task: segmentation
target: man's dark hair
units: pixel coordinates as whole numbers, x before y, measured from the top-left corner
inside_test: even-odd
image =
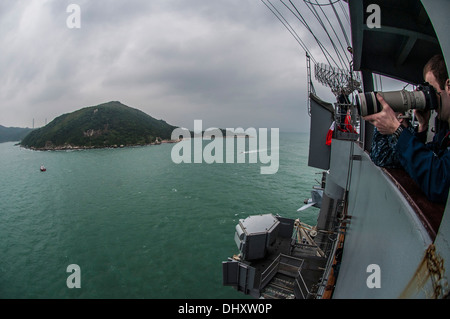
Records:
[[[424,68],[423,71],[424,78],[427,73],[431,71],[434,76],[436,79],[439,85],[441,90],[444,90],[446,80],[449,78],[445,61],[442,55],[441,54],[437,54],[432,57],[427,63]]]

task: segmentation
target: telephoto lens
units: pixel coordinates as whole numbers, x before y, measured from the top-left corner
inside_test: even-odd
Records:
[[[438,104],[436,92],[433,87],[427,84],[418,85],[418,90],[414,91],[408,91],[404,90],[387,92],[373,92],[359,93],[357,96],[357,108],[359,113],[362,117],[380,112],[382,110],[382,106],[376,97],[376,94],[380,94],[389,105],[395,112],[401,112],[403,113],[411,109],[424,110],[436,109]]]

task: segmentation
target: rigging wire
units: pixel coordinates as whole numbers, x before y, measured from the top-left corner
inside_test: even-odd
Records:
[[[350,19],[347,11],[344,7],[341,0],[340,2],[339,0],[339,5],[343,14],[347,21],[348,25],[350,25],[351,21],[350,23]]]
[[[319,7],[319,8],[324,16],[339,43],[342,50],[343,54],[345,57],[345,59],[343,58],[341,53],[337,47],[326,27],[325,24],[321,18],[320,15],[314,7],[315,6],[310,6],[306,5],[316,18],[322,27],[330,41],[332,46],[334,49],[338,58],[341,63],[341,68],[347,71],[349,71],[348,67],[347,66],[350,61],[349,61],[344,48],[341,41],[334,28],[327,16],[322,7]],[[311,3],[312,2],[307,2],[304,0],[305,4],[307,3]],[[332,6],[333,8],[334,10],[334,6]]]
[[[302,0],[305,4],[317,19],[327,35],[338,57],[343,63],[345,65],[344,69],[349,72],[349,68],[347,66],[351,63],[352,58],[348,49],[351,45],[345,29],[341,19],[337,11],[336,12],[335,4],[338,2],[343,10],[344,13],[347,14],[340,1],[333,2],[330,0],[328,5],[331,7],[339,25],[343,36],[346,42],[346,48],[344,48],[341,39],[343,37],[338,35],[334,26],[331,22],[328,16],[331,16],[328,11],[327,14],[322,7],[324,5],[319,4],[318,0],[315,0],[315,3],[311,2],[311,0]],[[337,48],[330,34],[321,18],[319,13],[314,7],[314,5],[318,7],[328,23],[335,37],[339,44],[341,51]],[[350,25],[349,18],[347,20]]]
[[[326,4],[328,3],[320,4],[316,1],[316,4],[313,3],[307,0],[304,0],[304,2],[306,2],[312,5],[317,6],[324,6],[333,5],[341,1],[342,0],[336,0],[335,2],[331,3],[331,0],[330,1],[330,3]]]
[[[294,9],[297,13],[297,14],[282,0],[279,1],[299,20],[310,33],[316,41],[319,47],[327,61],[329,65],[335,64],[334,65],[338,66],[337,62],[335,60],[322,43],[314,33],[302,15],[292,2],[293,1],[289,0]],[[332,64],[330,60],[330,58],[333,62]]]
[[[284,6],[303,26],[311,35],[313,37],[322,53],[329,65],[348,72],[348,65],[351,59],[348,56],[348,51],[344,49],[342,42],[331,22],[327,17],[326,13],[319,7],[321,12],[325,17],[332,30],[334,35],[338,42],[341,49],[340,51],[335,41],[331,35],[318,11],[313,7],[308,6],[304,0],[304,4],[309,8],[326,34],[331,44],[332,50],[334,50],[335,54],[331,54],[326,45],[323,43],[312,29],[310,25],[301,12],[291,0],[289,0],[290,6],[285,1],[281,0],[280,1]],[[284,16],[282,12],[269,0],[260,0],[276,17],[291,34],[300,45],[304,51],[310,55],[312,61],[317,65],[317,61],[309,49],[307,44],[303,40]],[[313,5],[320,5],[316,0],[315,4],[309,1],[307,2]],[[333,5],[339,1],[331,2],[327,5]],[[343,32],[345,32],[344,28],[342,27]]]
[[[338,2],[344,14],[345,19],[348,23],[350,21],[340,0],[336,1],[328,0],[330,2],[325,5],[332,8],[327,11],[324,11],[325,4],[318,3],[318,0],[299,0],[299,4],[294,4],[292,0],[280,0],[276,5],[269,0],[260,0],[277,18],[295,39],[306,53],[308,58],[315,64],[316,78],[320,83],[330,87],[332,91],[336,96],[344,94],[351,94],[359,85],[358,75],[353,73],[352,66],[352,58],[350,48],[350,41],[343,23],[335,6]],[[300,36],[285,16],[287,14],[292,19],[296,19],[314,40],[328,63],[327,65],[318,62],[311,52],[305,40],[304,35]],[[336,21],[333,26],[332,20],[333,12],[336,17]],[[337,26],[337,22],[339,24],[340,32]],[[314,25],[318,26],[313,31]],[[345,49],[344,39],[347,45]],[[308,15],[308,10],[312,13]],[[324,32],[326,36],[324,39]]]
[[[301,38],[294,29],[289,23],[283,16],[279,10],[269,1],[271,0],[266,0],[272,7],[272,8],[266,3],[262,0],[261,1],[277,18],[283,25],[291,34],[294,38],[300,45],[305,52],[310,56],[314,63],[317,63],[306,45],[302,40]]]
[[[345,12],[340,0],[332,2],[331,0],[325,5],[331,7],[342,31],[342,35],[338,35],[338,33],[322,7],[326,4],[322,4],[315,0],[315,3],[310,0],[303,0],[303,5],[307,7],[318,22],[328,38],[329,43],[327,44],[319,39],[318,33],[313,31],[311,21],[307,21],[304,15],[291,0],[287,4],[286,1],[280,0],[284,7],[297,19],[313,38],[317,44],[328,64],[329,65],[345,72],[349,72],[349,64],[352,59],[348,49],[350,45],[349,39],[335,6],[338,2],[344,12]],[[291,34],[300,45],[304,51],[308,53],[315,64],[318,64],[310,50],[309,47],[299,35],[285,17],[284,15],[271,0],[260,0],[276,17]],[[344,38],[347,44],[345,49],[341,38]],[[347,21],[349,21],[346,14]],[[326,26],[324,20],[326,20]],[[319,9],[318,11],[315,7]],[[331,52],[329,51],[331,47]]]
[[[347,32],[345,30],[341,20],[334,6],[335,5],[331,5],[333,12],[334,12],[340,26],[342,32],[346,41],[347,47],[351,47],[350,41],[349,40],[347,36]],[[330,5],[331,4],[331,0],[328,1],[330,1]]]

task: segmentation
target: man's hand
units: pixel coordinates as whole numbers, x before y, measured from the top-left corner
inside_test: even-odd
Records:
[[[382,135],[389,135],[394,133],[400,124],[399,120],[397,118],[395,113],[392,109],[383,98],[381,95],[377,94],[377,98],[383,108],[381,112],[370,115],[362,118],[367,121],[368,121],[374,125]]]
[[[424,111],[422,111],[414,110],[415,115],[419,123],[418,132],[428,131],[428,125],[431,113],[430,110]]]

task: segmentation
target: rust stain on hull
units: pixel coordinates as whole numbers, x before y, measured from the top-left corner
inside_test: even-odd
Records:
[[[405,289],[400,296],[400,298],[412,298],[419,292],[423,290],[427,298],[432,298],[436,299],[445,297],[448,292],[448,285],[445,276],[444,260],[440,255],[436,253],[436,248],[434,244],[431,244],[427,249],[424,256],[412,278]],[[425,287],[431,281],[431,287]]]

